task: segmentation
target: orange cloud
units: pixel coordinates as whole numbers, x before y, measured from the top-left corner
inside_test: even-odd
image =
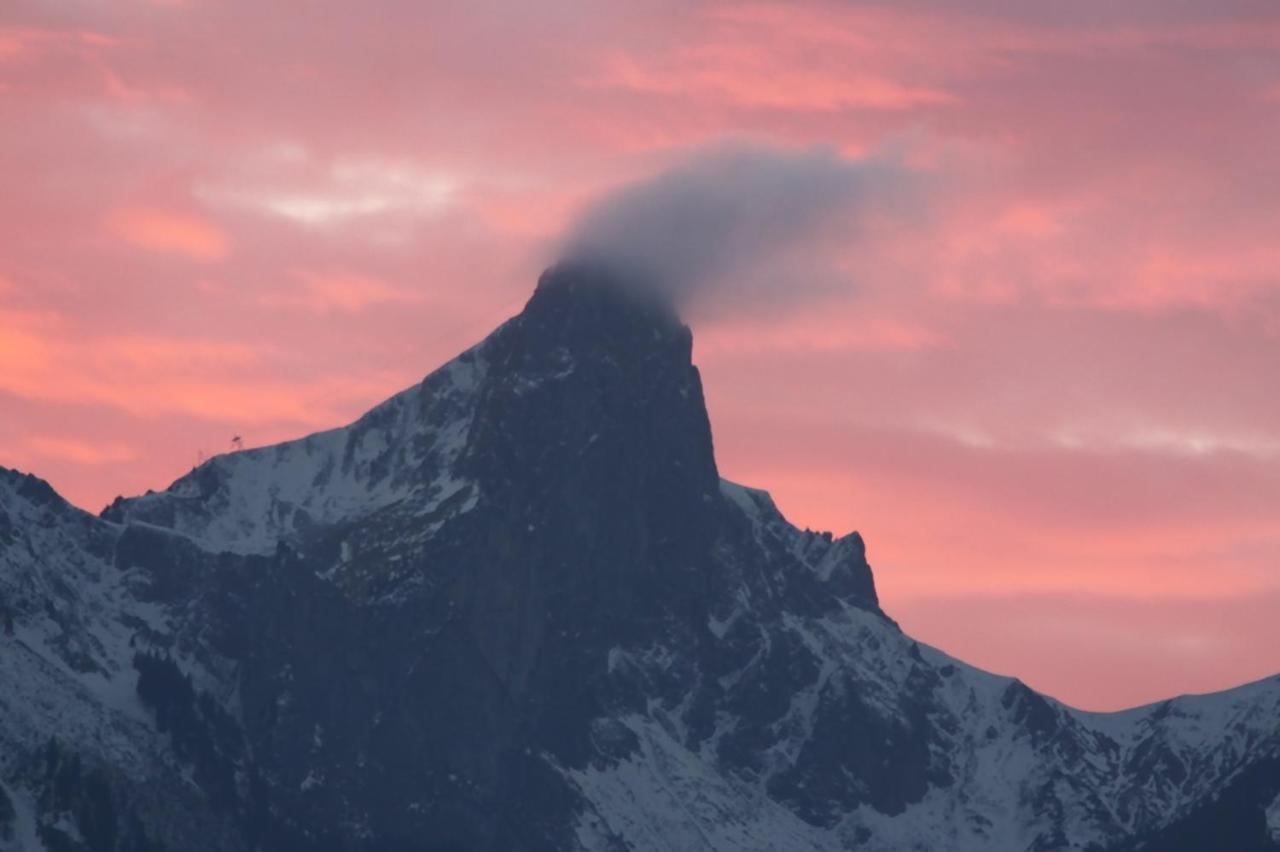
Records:
[[[0,63],[32,55],[51,48],[74,48],[79,44],[90,46],[104,46],[110,43],[109,39],[92,32],[74,33],[34,28],[10,27],[0,27]]]
[[[303,271],[294,273],[301,287],[286,292],[265,294],[258,300],[262,304],[274,307],[296,308],[319,313],[342,312],[358,312],[375,305],[416,303],[423,300],[423,294],[399,288],[374,277],[355,274],[323,274]]]
[[[1061,227],[1053,212],[1045,207],[1029,203],[1019,203],[1011,206],[996,220],[997,228],[1012,234],[1034,237],[1053,235],[1060,231]]]
[[[954,96],[939,89],[904,84],[872,73],[846,73],[789,67],[752,52],[713,46],[692,51],[676,61],[679,67],[670,68],[666,59],[657,67],[647,67],[631,56],[616,56],[602,74],[583,81],[588,86],[614,87],[670,96],[695,96],[732,102],[741,106],[789,110],[826,112],[847,109],[881,109],[898,110],[950,103],[956,100]]]
[[[49,459],[57,459],[87,465],[99,465],[132,461],[137,459],[140,455],[136,449],[126,444],[114,441],[90,442],[67,437],[45,436],[38,435],[27,438],[24,443],[26,448],[31,455]]]
[[[353,381],[339,377],[315,383],[300,383],[260,373],[267,350],[240,342],[136,335],[101,335],[85,332],[55,314],[0,310],[0,391],[25,399],[63,404],[97,405],[152,418],[180,415],[238,423],[289,422],[306,426],[327,424],[340,415],[334,407],[351,394]]]
[[[9,60],[21,54],[25,48],[25,42],[18,34],[10,30],[0,30],[0,62]]]
[[[820,317],[806,316],[787,321],[724,323],[703,328],[696,337],[695,344],[700,357],[715,358],[733,353],[779,351],[825,353],[856,351],[909,351],[935,348],[946,344],[945,335],[923,324],[884,316],[841,317],[834,323]]]
[[[219,260],[227,256],[231,245],[227,236],[213,224],[194,216],[175,212],[144,208],[131,208],[116,211],[108,218],[108,228],[112,234],[130,244],[155,252],[181,255],[191,259],[206,262]]]

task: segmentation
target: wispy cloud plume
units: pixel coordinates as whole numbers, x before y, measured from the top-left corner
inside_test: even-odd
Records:
[[[916,176],[891,154],[851,160],[829,146],[796,149],[733,141],[698,150],[683,161],[651,177],[623,186],[589,206],[570,232],[561,251],[564,256],[617,267],[697,310],[719,313],[775,309],[847,289],[853,282],[834,264],[840,253],[823,249],[851,250],[872,216],[913,209],[918,190]]]

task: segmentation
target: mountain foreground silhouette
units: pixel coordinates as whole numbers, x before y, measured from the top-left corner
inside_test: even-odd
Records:
[[[36,477],[0,469],[0,848],[66,850],[830,850],[1280,849],[1280,678],[1108,715],[1079,711],[913,641],[881,610],[861,538],[800,531],[783,518],[767,494],[720,478],[689,331],[669,309],[594,266],[566,264],[545,272],[526,308],[482,342],[345,428],[211,459],[161,492],[117,501],[97,518],[68,504]]]

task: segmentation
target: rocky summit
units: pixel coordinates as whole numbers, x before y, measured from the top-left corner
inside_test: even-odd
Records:
[[[0,470],[0,848],[35,850],[1133,850],[1280,849],[1280,679],[1112,714],[1081,712],[910,639],[880,608],[861,538],[803,531],[786,522],[767,494],[720,478],[690,332],[667,307],[598,267],[568,264],[547,271],[524,310],[474,347],[348,426],[282,444],[215,457],[161,492],[116,501],[99,518],[78,510],[33,476]]]

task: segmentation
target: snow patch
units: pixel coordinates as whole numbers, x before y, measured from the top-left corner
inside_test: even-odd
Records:
[[[39,837],[37,809],[34,797],[25,789],[14,789],[0,784],[0,789],[4,789],[13,805],[15,814],[11,838],[7,841],[0,836],[0,852],[43,852],[47,849]]]
[[[763,793],[757,786],[723,776],[697,754],[682,746],[663,726],[650,719],[636,716],[622,720],[639,738],[640,753],[610,767],[564,772],[590,804],[577,817],[576,836],[584,849],[610,848],[609,838],[618,837],[637,852],[680,850],[794,850],[798,852],[843,849],[834,836],[808,825]]]

